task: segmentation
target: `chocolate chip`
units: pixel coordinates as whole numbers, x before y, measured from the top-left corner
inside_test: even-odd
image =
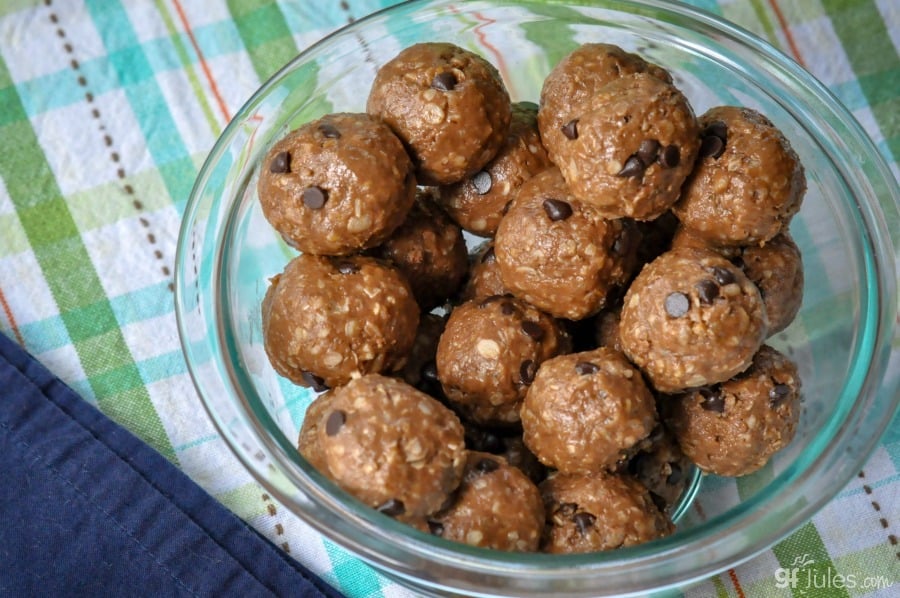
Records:
[[[597,372],[601,369],[599,366],[593,363],[585,361],[583,361],[576,364],[575,367],[576,372],[581,375],[589,375]]]
[[[501,302],[501,313],[504,315],[513,315],[516,311],[516,307],[512,302],[508,301]]]
[[[710,279],[705,279],[696,284],[696,286],[699,298],[702,304],[710,305],[719,295],[719,287],[716,282]]]
[[[326,194],[324,190],[317,186],[313,186],[304,190],[302,194],[302,201],[309,209],[321,209],[324,205],[326,201]]]
[[[674,168],[678,166],[680,162],[680,150],[678,146],[674,145],[668,145],[659,155],[659,164],[665,168]]]
[[[636,154],[645,166],[648,166],[656,160],[660,145],[658,141],[654,139],[646,139],[641,144]]]
[[[545,332],[542,326],[535,322],[526,320],[522,322],[521,327],[522,331],[537,342],[541,341],[545,335]]]
[[[689,298],[684,294],[680,292],[672,292],[665,298],[664,305],[666,311],[668,315],[675,318],[679,318],[683,316],[688,312],[690,305]]]
[[[351,274],[356,273],[360,271],[360,266],[354,262],[348,261],[343,260],[343,261],[338,262],[336,266],[338,271],[342,274]]]
[[[577,127],[578,119],[573,119],[561,127],[561,131],[566,138],[573,140],[578,138],[578,132]]]
[[[631,155],[626,161],[624,165],[616,175],[619,177],[635,177],[640,176],[644,173],[645,166],[641,159],[636,155]]]
[[[274,174],[279,174],[288,173],[290,170],[290,154],[284,151],[277,153],[270,163],[269,168],[270,172]]]
[[[487,194],[492,188],[492,177],[488,171],[480,171],[471,177],[472,182],[478,194],[481,195]]]
[[[431,87],[441,91],[452,91],[458,83],[456,76],[451,72],[445,71],[436,75],[431,82]]]
[[[593,514],[585,512],[580,512],[573,516],[572,520],[581,535],[586,535],[589,529],[594,525],[596,518]]]
[[[481,257],[481,263],[490,263],[494,262],[496,257],[495,250],[492,245]]]
[[[735,282],[735,277],[732,271],[728,269],[723,267],[715,266],[710,270],[713,276],[719,284],[723,285],[727,285]]]
[[[395,517],[405,513],[405,504],[400,500],[395,498],[391,498],[377,508],[378,511],[390,517]]]
[[[724,142],[727,142],[728,131],[727,124],[722,121],[714,121],[705,127],[702,134],[705,136],[715,136],[719,138]]]
[[[475,465],[474,470],[479,473],[484,474],[490,473],[497,470],[500,466],[498,462],[492,459],[488,458],[481,458]]]
[[[704,158],[706,157],[719,158],[725,150],[725,142],[720,138],[714,135],[710,135],[702,139],[699,151],[699,157]]]
[[[700,405],[704,410],[719,413],[723,413],[725,408],[725,401],[718,389],[712,389],[706,388],[700,390],[699,393],[702,399]]]
[[[442,523],[428,519],[427,523],[429,530],[431,534],[439,537],[443,535],[444,531],[444,527]]]
[[[340,131],[333,125],[329,123],[321,123],[318,127],[319,132],[326,138],[333,139],[337,139],[341,137]]]
[[[683,471],[680,465],[676,463],[670,464],[671,470],[670,474],[666,477],[666,483],[669,485],[675,485],[681,482],[683,478]]]
[[[548,198],[544,200],[542,205],[544,210],[551,221],[561,221],[565,220],[571,216],[573,212],[569,203],[560,200]]]
[[[322,392],[328,390],[329,388],[324,382],[324,380],[320,377],[307,371],[303,371],[301,374],[301,378],[306,385],[310,387],[316,392]]]
[[[535,362],[529,359],[522,362],[520,366],[520,380],[523,385],[528,386],[533,383],[537,368]]]
[[[746,270],[746,264],[742,256],[736,256],[730,259],[731,263],[742,270]]]
[[[325,431],[328,436],[335,436],[343,426],[346,421],[346,414],[340,410],[336,410],[331,412],[326,420]]]
[[[791,390],[788,385],[779,383],[774,386],[769,392],[769,397],[772,407],[777,407],[783,403],[791,394]]]

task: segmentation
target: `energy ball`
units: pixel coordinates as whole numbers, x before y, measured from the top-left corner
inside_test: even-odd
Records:
[[[419,183],[427,185],[452,184],[478,172],[495,156],[505,141],[511,119],[511,101],[497,69],[482,57],[450,43],[418,43],[406,48],[378,70],[368,98],[367,112],[384,120],[405,144],[415,165]]]
[[[332,477],[337,484],[366,504],[402,521],[412,521],[436,512],[444,505],[461,481],[466,459],[463,427],[455,414],[435,399],[394,378],[371,374],[352,380],[346,385],[333,391],[329,407],[324,412],[318,425],[320,448]]]
[[[674,437],[663,425],[659,425],[629,460],[624,470],[633,476],[649,490],[651,497],[660,509],[667,512],[673,507],[683,493],[692,468],[692,463],[682,451]]]
[[[476,235],[492,237],[514,194],[523,182],[551,165],[550,161],[540,139],[536,124],[537,106],[528,102],[512,104],[511,124],[504,143],[495,157],[482,169],[460,182],[440,188],[440,203],[447,211],[451,218],[464,229]]]
[[[677,397],[670,420],[673,431],[683,452],[702,470],[724,476],[740,476],[750,474],[764,466],[774,454],[789,444],[795,434],[801,408],[800,399],[800,381],[796,365],[785,356],[768,345],[764,345],[754,358],[751,367],[740,375],[719,385],[698,389]]]
[[[380,244],[403,222],[414,200],[415,180],[411,162],[400,140],[383,122],[366,114],[339,113],[328,115],[303,125],[278,141],[266,155],[261,168],[257,188],[264,216],[289,245],[306,253],[329,255],[345,255]]]
[[[532,383],[539,366],[546,360],[566,350],[568,339],[553,318],[519,299],[503,296],[493,296],[485,299],[469,301],[455,308],[451,313],[439,342],[436,356],[437,374],[447,399],[469,419],[483,425],[510,425],[519,423],[519,408],[528,388]]]
[[[520,189],[515,202],[501,222],[494,240],[494,246],[503,284],[518,297],[557,317],[578,320],[596,313],[606,304],[608,295],[628,279],[634,266],[636,245],[632,239],[633,230],[621,220],[607,220],[595,207],[574,199],[558,169],[550,168],[525,182]]]
[[[657,415],[653,396],[643,381],[640,372],[618,351],[603,347],[592,351],[559,356],[545,361],[538,370],[533,383],[528,390],[520,413],[525,444],[546,466],[568,473],[587,473],[611,467],[627,457],[630,449],[649,435],[657,423]]]
[[[606,472],[596,472],[588,474],[554,474],[540,485],[545,507],[547,522],[541,549],[548,553],[583,553],[608,550],[636,545],[667,536],[675,530],[667,515],[655,505],[648,490],[636,480],[626,475]]]
[[[561,148],[578,127],[572,122],[586,112],[593,98],[603,86],[622,76],[646,72],[668,83],[673,82],[670,74],[664,69],[645,60],[636,54],[630,53],[615,45],[600,43],[585,43],[563,58],[552,70],[545,79],[541,90],[538,123],[542,141],[551,159],[556,162]]]
[[[804,170],[799,158],[789,142],[767,117],[749,108],[724,106],[711,109],[701,116],[702,140],[700,155],[694,170],[673,210],[684,226],[715,245],[751,245],[764,243],[782,231],[800,208],[806,185]]]
[[[372,255],[386,260],[394,265],[407,279],[422,310],[427,311],[444,302],[460,285],[468,269],[468,253],[461,229],[424,193],[419,193],[418,197],[404,222],[387,240],[372,251]]]
[[[449,507],[429,518],[428,524],[432,534],[469,545],[506,551],[535,552],[539,547],[545,516],[541,495],[536,485],[521,471],[498,456],[470,450],[463,479]]]
[[[555,161],[574,196],[595,207],[607,218],[630,217],[639,220],[652,220],[666,212],[677,200],[683,183],[691,172],[700,144],[698,123],[688,100],[676,87],[646,73],[638,73],[617,78],[598,90],[582,112],[575,117],[566,128],[565,142],[556,149]]]
[[[392,372],[403,367],[413,343],[419,319],[419,308],[405,279],[397,270],[373,258],[357,256],[332,257],[303,254],[291,260],[281,274],[273,277],[262,304],[262,329],[265,350],[274,369],[296,384],[320,391],[347,383],[351,378],[369,373]]]
[[[480,299],[495,295],[509,294],[509,290],[503,284],[496,258],[493,242],[484,242],[476,251],[470,263],[469,270],[469,275],[461,296],[462,300]]]
[[[660,392],[671,393],[725,381],[747,368],[766,337],[768,323],[764,304],[757,287],[731,262],[710,249],[678,248],[665,253],[643,268],[626,293],[621,315],[620,342],[628,358],[643,370],[652,385]]]
[[[732,260],[741,267],[750,280],[754,282],[759,289],[764,302],[769,320],[769,337],[788,327],[794,320],[802,304],[804,283],[804,276],[801,252],[789,233],[785,231],[777,235],[762,246],[751,246],[744,248],[740,255]]]

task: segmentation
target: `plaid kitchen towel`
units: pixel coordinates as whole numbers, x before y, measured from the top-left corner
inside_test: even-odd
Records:
[[[387,0],[21,0],[3,0],[0,11],[0,331],[24,347],[83,398],[153,447],[215,498],[289,554],[349,596],[408,596],[408,592],[312,531],[254,483],[242,469],[200,407],[180,350],[172,302],[174,252],[182,212],[200,165],[230,117],[265,79],[307,46],[338,27],[394,2]],[[900,425],[895,421],[858,477],[805,526],[761,556],[682,592],[688,596],[896,596],[900,583]],[[892,0],[695,0],[691,3],[740,24],[782,49],[826,84],[863,125],[897,175],[900,152],[900,3]],[[795,570],[817,574],[813,582],[785,588],[778,575]]]

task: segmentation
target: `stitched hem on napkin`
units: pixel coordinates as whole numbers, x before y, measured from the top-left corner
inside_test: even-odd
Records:
[[[162,596],[283,595],[338,598],[342,595],[269,542],[214,499],[165,458],[82,399],[11,340],[0,333],[0,595],[145,595]]]

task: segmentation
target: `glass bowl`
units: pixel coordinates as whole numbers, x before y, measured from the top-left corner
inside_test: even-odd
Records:
[[[263,487],[321,533],[391,577],[423,593],[519,596],[543,594],[582,596],[645,594],[691,583],[745,561],[802,525],[858,472],[897,408],[900,385],[897,350],[890,349],[897,330],[898,185],[859,125],[818,81],[770,46],[734,26],[688,6],[656,0],[594,2],[433,0],[398,5],[356,22],[308,48],[260,88],[228,125],[202,168],[185,212],[177,254],[176,308],[185,356],[202,401],[234,453]],[[267,149],[290,129],[329,112],[362,111],[377,67],[414,42],[446,40],[480,53],[498,67],[514,101],[537,101],[543,78],[562,56],[584,41],[615,43],[669,69],[699,115],[713,105],[738,104],[761,110],[787,135],[805,165],[809,192],[790,230],[803,253],[806,279],[803,307],[793,325],[768,341],[797,361],[803,381],[804,409],[795,440],[761,471],[737,480],[697,475],[676,513],[678,531],[672,536],[649,544],[602,553],[560,556],[504,553],[456,544],[419,532],[359,504],[311,468],[294,449],[305,409],[314,396],[274,374],[262,346],[260,305],[269,280],[294,255],[264,219],[255,192],[256,172]]]

